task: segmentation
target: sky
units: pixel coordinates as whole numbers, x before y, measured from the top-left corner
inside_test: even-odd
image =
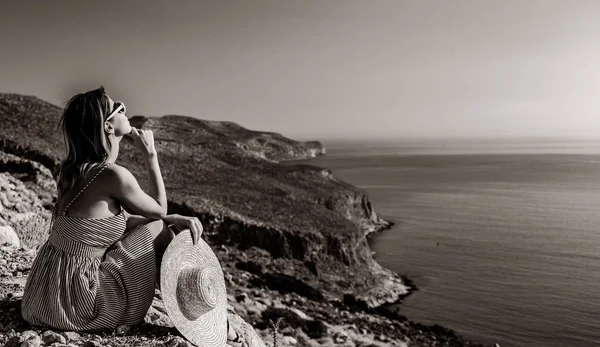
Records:
[[[328,0],[100,1],[40,1],[23,0],[3,2],[0,21],[0,91],[33,95],[62,107],[72,95],[103,85],[111,97],[125,102],[129,114],[156,117],[171,113],[204,119],[233,121],[250,129],[272,131],[297,139],[441,138],[552,137],[596,138],[600,130],[600,1],[510,0],[412,0]]]

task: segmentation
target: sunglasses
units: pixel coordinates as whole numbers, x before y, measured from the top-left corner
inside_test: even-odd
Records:
[[[120,101],[115,101],[113,110],[106,119],[105,121],[108,121],[118,113],[120,113],[119,112],[124,114],[126,112],[126,108],[124,103]]]

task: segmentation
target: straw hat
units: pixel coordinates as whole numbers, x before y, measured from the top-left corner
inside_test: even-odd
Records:
[[[192,244],[190,232],[179,232],[169,244],[162,258],[160,283],[163,302],[168,315],[176,328],[189,341],[199,346],[206,347],[221,347],[226,344],[227,336],[227,296],[223,272],[219,262],[212,250],[203,239],[199,238],[196,245]]]

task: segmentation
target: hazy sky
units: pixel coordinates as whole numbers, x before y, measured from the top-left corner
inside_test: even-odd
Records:
[[[506,0],[492,1],[308,0],[171,1],[37,1],[17,0],[3,2],[0,13],[0,91],[33,95],[62,106],[70,96],[103,84],[111,96],[128,104],[128,113],[152,116],[179,114],[214,120],[230,120],[252,129],[276,131],[296,138],[459,136],[596,136],[600,134],[600,1]]]

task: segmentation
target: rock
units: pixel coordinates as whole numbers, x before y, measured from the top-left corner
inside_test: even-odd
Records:
[[[102,346],[99,341],[93,340],[91,341],[86,341],[83,345],[83,347],[102,347]]]
[[[309,316],[305,313],[299,309],[294,307],[289,307],[288,309],[296,314],[301,318],[305,320],[312,320],[313,318]]]
[[[183,338],[179,336],[175,336],[164,345],[167,347],[194,347],[193,345]]]
[[[314,275],[318,277],[319,275],[319,274],[316,263],[315,262],[310,260],[305,260],[304,263],[305,267]]]
[[[317,340],[319,344],[324,346],[328,346],[333,344],[333,341],[331,337],[327,336],[322,336],[324,337],[317,338]]]
[[[173,327],[172,321],[170,319],[167,314],[161,311],[154,305],[149,308],[149,309],[144,318],[144,321],[149,324],[166,327]]]
[[[267,306],[259,302],[257,302],[255,301],[247,306],[246,309],[248,315],[256,315],[260,316],[262,312],[266,310],[267,308]]]
[[[20,347],[38,347],[41,345],[41,341],[40,337],[36,335],[35,337],[31,337],[30,339],[26,340],[20,344]]]
[[[75,332],[63,332],[63,337],[64,335],[68,342],[75,342],[80,340],[81,338],[80,334],[79,334]]]
[[[18,336],[13,336],[9,338],[5,345],[5,347],[19,347],[21,344],[23,340],[22,341],[22,337]]]
[[[37,337],[39,335],[34,331],[30,330],[26,330],[21,333],[21,338],[22,336],[23,341],[27,340],[31,338]]]
[[[20,242],[18,237],[16,233],[11,226],[0,226],[0,245],[8,245],[9,247],[20,248]]]
[[[248,295],[246,293],[242,293],[242,294],[236,296],[235,298],[237,302],[244,302],[248,299]]]
[[[233,279],[233,275],[229,273],[226,273],[224,276],[227,284],[230,286],[235,284]]]
[[[48,345],[57,342],[62,344],[66,344],[66,338],[62,335],[53,331],[50,330],[46,330],[42,335],[42,339],[44,343]]]
[[[276,290],[283,294],[294,293],[307,298],[313,301],[321,302],[324,301],[324,297],[322,293],[305,282],[287,274],[279,273],[266,273],[259,278],[251,279],[251,284],[257,287],[266,286],[271,289]]]
[[[243,318],[236,314],[228,312],[227,317],[234,331],[239,332],[246,332],[241,335],[245,336],[246,342],[248,343],[248,347],[265,347],[265,344],[252,325],[248,324]]]
[[[256,274],[260,274],[262,271],[262,265],[256,262],[252,261],[240,261],[235,264],[235,268],[242,270],[252,273]]]
[[[230,311],[244,317],[248,315],[246,308],[243,303],[239,303],[235,301],[234,301],[229,305],[228,306],[228,311]]]
[[[279,318],[282,318],[281,324],[281,328],[284,328],[288,326],[297,327],[303,327],[305,324],[304,319],[303,319],[293,311],[289,308],[281,306],[277,307],[269,307],[264,311],[262,313],[262,319],[266,322],[271,320],[275,321]]]
[[[266,298],[260,298],[256,300],[256,301],[265,305],[266,306],[272,306],[272,301],[270,299]]]
[[[296,345],[298,341],[297,340],[297,339],[292,336],[284,336],[282,339],[282,344],[287,345]]]
[[[326,326],[323,321],[317,320],[313,320],[309,321],[306,321],[306,332],[308,336],[314,339],[318,339],[326,336],[328,331],[328,330]]]
[[[333,340],[336,344],[340,344],[345,343],[348,339],[348,334],[342,331],[338,331],[332,336]]]

